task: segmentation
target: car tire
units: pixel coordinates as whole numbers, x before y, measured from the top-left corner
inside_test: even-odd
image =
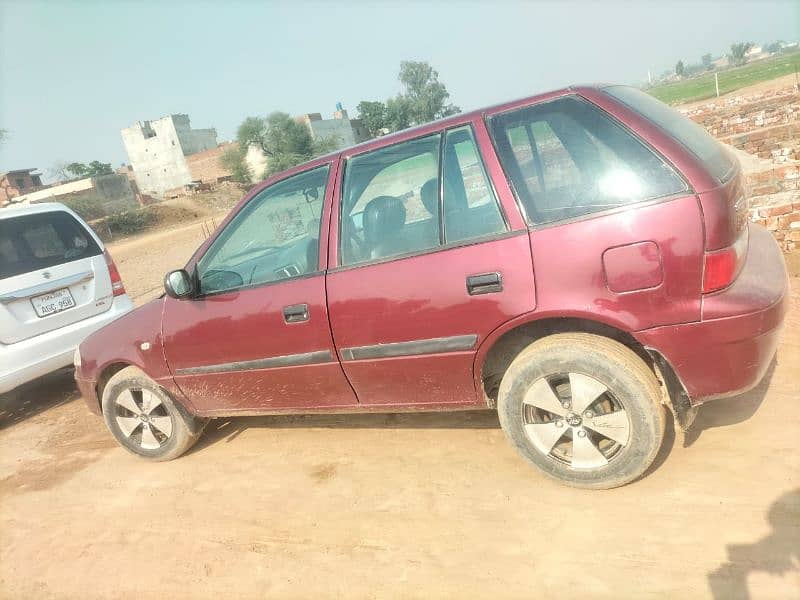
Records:
[[[119,444],[128,451],[138,456],[155,461],[164,461],[177,458],[193,446],[199,437],[207,422],[191,415],[165,391],[139,369],[135,367],[126,367],[111,377],[103,390],[102,401],[103,414],[106,425]]]
[[[548,476],[570,486],[591,489],[609,489],[627,484],[642,476],[654,461],[663,441],[666,419],[658,381],[644,360],[623,344],[600,336],[581,333],[565,333],[548,336],[532,343],[514,359],[502,379],[498,399],[498,412],[502,429],[520,453]]]

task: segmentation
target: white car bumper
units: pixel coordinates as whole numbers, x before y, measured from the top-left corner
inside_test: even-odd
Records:
[[[0,393],[5,393],[22,384],[64,367],[72,365],[75,348],[90,334],[112,321],[133,310],[133,304],[126,294],[114,298],[111,308],[103,313],[55,330],[9,345],[0,344]]]

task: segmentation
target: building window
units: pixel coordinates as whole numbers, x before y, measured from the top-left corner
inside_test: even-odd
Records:
[[[23,184],[25,183],[23,178],[17,178],[15,179],[16,185],[16,187],[21,190],[24,189],[25,185]]]

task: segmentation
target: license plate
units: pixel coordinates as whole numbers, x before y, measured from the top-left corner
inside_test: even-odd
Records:
[[[75,302],[69,290],[70,289],[64,288],[42,295],[31,298],[32,304],[36,313],[39,317],[43,317],[58,313],[71,308],[75,306]]]

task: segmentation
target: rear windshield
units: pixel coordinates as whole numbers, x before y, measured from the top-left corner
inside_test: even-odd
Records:
[[[637,89],[626,86],[612,86],[604,89],[605,92],[623,103],[663,129],[694,154],[706,165],[712,175],[721,182],[726,181],[734,171],[735,161],[720,142],[716,140],[702,127],[660,101]]]
[[[101,254],[102,252],[93,238],[73,216],[63,210],[43,213],[19,216],[8,218],[0,218],[0,279],[6,278]]]

